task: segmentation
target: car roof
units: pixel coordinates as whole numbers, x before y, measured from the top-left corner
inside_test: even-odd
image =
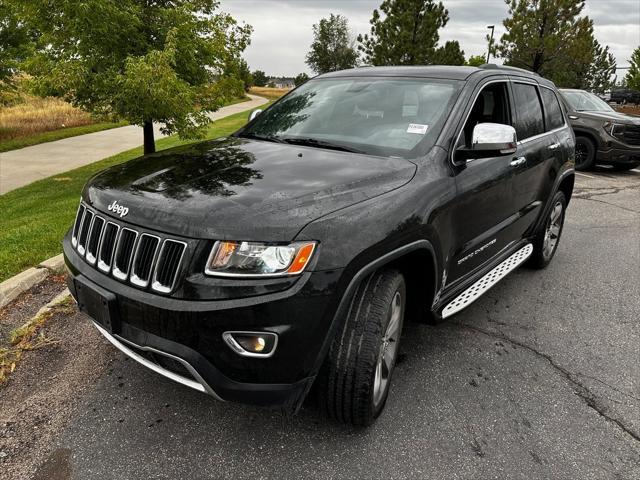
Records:
[[[467,80],[472,76],[480,78],[499,75],[513,77],[515,76],[524,77],[534,80],[543,85],[554,85],[550,81],[545,79],[534,73],[517,68],[491,64],[487,64],[480,67],[462,66],[366,66],[332,72],[321,75],[315,78],[363,77],[379,76],[384,77],[403,77],[426,78],[461,80]]]

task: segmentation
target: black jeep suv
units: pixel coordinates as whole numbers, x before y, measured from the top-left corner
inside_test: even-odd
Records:
[[[84,189],[75,224],[63,241],[70,287],[80,307],[114,346],[158,373],[220,399],[297,410],[313,384],[322,408],[339,421],[367,426],[383,411],[406,317],[438,321],[461,311],[524,261],[540,269],[548,264],[556,251],[574,181],[574,139],[552,82],[516,69],[459,67],[375,67],[341,71],[316,77],[279,100],[230,137],[152,154],[109,169],[92,178]]]
[[[640,165],[640,118],[614,111],[609,105],[594,94],[583,90],[561,89],[560,93],[576,136],[575,169],[580,170],[588,170],[598,164],[612,165],[616,170],[626,170],[634,168]]]

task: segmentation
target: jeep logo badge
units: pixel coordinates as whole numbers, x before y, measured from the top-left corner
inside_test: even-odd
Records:
[[[116,200],[113,203],[108,206],[108,210],[113,212],[118,215],[122,218],[128,214],[129,210],[128,208],[118,204]]]

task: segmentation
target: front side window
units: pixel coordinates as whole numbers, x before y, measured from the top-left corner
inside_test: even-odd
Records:
[[[517,112],[516,130],[518,140],[523,140],[545,132],[543,112],[538,94],[537,87],[531,84],[517,83],[513,83],[514,98]]]
[[[414,158],[427,152],[434,144],[462,85],[461,81],[420,78],[352,77],[321,79],[309,81],[275,104],[239,133],[241,137],[335,149],[384,156],[399,156],[405,158]]]
[[[584,91],[562,91],[562,95],[566,101],[574,111],[579,111],[611,112],[614,111],[609,105],[594,94]]]
[[[540,90],[544,105],[546,126],[547,126],[547,131],[562,127],[564,124],[563,114],[558,99],[553,91],[547,88],[542,88]]]
[[[473,130],[475,126],[481,123],[495,123],[507,125],[512,125],[506,82],[495,82],[484,87],[476,99],[469,114],[461,134],[457,147],[462,147],[471,148]]]

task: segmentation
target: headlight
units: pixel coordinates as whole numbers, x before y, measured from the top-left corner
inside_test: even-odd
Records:
[[[624,139],[625,124],[618,124],[611,122],[606,122],[604,125],[605,130],[612,136],[619,139]]]
[[[300,274],[305,268],[309,262],[315,249],[316,242],[297,242],[281,246],[250,242],[238,242],[218,241],[214,245],[208,259],[205,272],[208,275],[242,277],[271,276],[279,276]]]

